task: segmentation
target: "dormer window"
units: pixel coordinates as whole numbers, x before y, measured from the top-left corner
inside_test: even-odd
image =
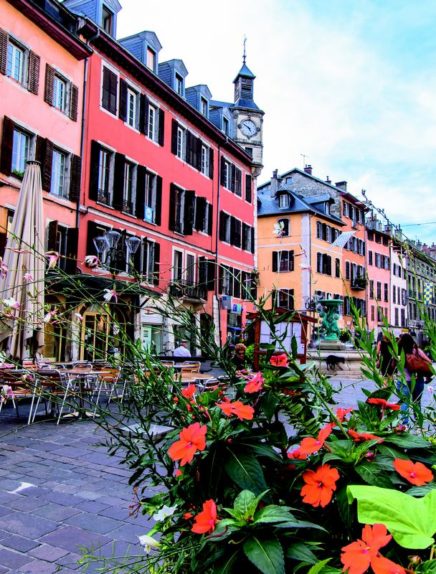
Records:
[[[229,135],[229,120],[227,118],[223,118],[223,131],[225,135]]]
[[[176,73],[175,76],[175,89],[177,93],[181,96],[183,96],[183,77]]]
[[[150,48],[148,46],[146,56],[146,63],[147,67],[153,71],[155,71],[156,67],[156,52]]]
[[[208,103],[206,99],[207,98],[201,97],[200,104],[200,110],[202,114],[203,115],[207,117],[208,113]]]
[[[113,29],[114,15],[107,7],[103,5],[102,10],[102,27],[104,31],[110,35],[113,35]]]
[[[281,193],[279,196],[279,207],[282,208],[288,208],[290,205],[290,196],[286,193]]]

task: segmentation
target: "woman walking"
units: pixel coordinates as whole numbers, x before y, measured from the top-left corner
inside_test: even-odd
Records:
[[[431,367],[432,361],[418,346],[410,334],[406,333],[400,337],[398,345],[399,355],[405,354],[405,362],[404,371],[407,387],[401,389],[405,394],[412,395],[412,399],[420,408],[421,398],[424,388],[424,378],[426,374],[431,374]]]

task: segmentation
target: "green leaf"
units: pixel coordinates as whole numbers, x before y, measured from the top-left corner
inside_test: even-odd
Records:
[[[276,409],[280,402],[279,398],[274,392],[270,391],[265,394],[261,401],[261,408],[265,414],[268,419],[271,420],[276,410]]]
[[[416,486],[412,487],[406,491],[406,493],[412,496],[416,497],[420,497],[424,496],[436,488],[436,486],[435,481],[431,483],[426,485],[420,486]]]
[[[275,528],[287,529],[296,528],[311,528],[321,530],[326,532],[325,528],[317,524],[307,521],[300,521],[296,519],[291,521],[276,523]]]
[[[214,566],[213,573],[216,574],[230,574],[233,570],[233,566],[237,559],[240,550],[236,550],[238,551],[233,552],[230,556],[226,557],[225,561],[221,564]]]
[[[260,510],[255,514],[254,521],[255,524],[264,523],[269,523],[286,522],[295,520],[295,518],[290,511],[289,507],[284,506],[272,505],[268,505]]]
[[[330,560],[330,558],[324,560],[319,562],[310,568],[310,569],[307,574],[320,574],[324,572],[327,565]]]
[[[436,560],[434,559],[422,563],[419,570],[420,574],[436,574]]]
[[[230,449],[228,449],[230,457],[225,464],[225,470],[228,475],[240,488],[252,491],[257,495],[266,490],[268,490],[265,480],[262,467],[258,461],[254,456],[247,454],[243,454],[237,453]]]
[[[353,499],[358,500],[358,521],[364,524],[373,524],[380,523],[385,525],[399,545],[409,549],[425,549],[435,543],[433,537],[436,531],[436,488],[423,497],[418,499],[397,490],[381,488],[374,486],[353,485],[346,488],[350,504]]]
[[[386,476],[380,467],[374,462],[363,462],[355,467],[355,470],[364,481],[370,485],[383,487],[388,488],[392,487],[392,483],[388,476]]]
[[[318,561],[318,559],[312,551],[309,546],[303,543],[294,543],[289,546],[286,552],[286,556],[291,559],[309,564],[316,564]]]
[[[237,517],[241,519],[246,520],[253,517],[259,503],[268,490],[261,493],[256,497],[254,493],[248,490],[242,490],[236,498],[234,502],[234,510]]]
[[[280,463],[282,462],[282,458],[272,447],[265,444],[258,444],[260,443],[253,444],[246,442],[239,442],[238,444],[243,447],[247,448],[247,450],[251,450],[254,454],[260,457],[265,457]]]
[[[264,574],[285,574],[285,566],[283,550],[279,541],[274,538],[262,538],[254,536],[246,540],[243,545],[243,550],[247,558]]]
[[[389,457],[394,458],[392,459],[399,458],[408,459],[408,457],[405,453],[385,444],[381,444],[377,447],[379,452],[387,457]]]
[[[390,443],[405,449],[410,449],[421,448],[425,449],[431,447],[431,443],[430,443],[421,437],[414,435],[408,434],[403,435],[390,435],[385,438],[385,442]]]

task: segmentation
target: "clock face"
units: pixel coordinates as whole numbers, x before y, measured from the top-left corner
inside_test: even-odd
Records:
[[[240,128],[242,132],[245,136],[250,137],[254,136],[257,132],[257,127],[255,123],[251,120],[249,119],[248,119],[241,121]]]

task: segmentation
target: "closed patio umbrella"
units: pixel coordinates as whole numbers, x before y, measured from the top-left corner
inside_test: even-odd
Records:
[[[18,360],[34,355],[38,347],[42,347],[44,343],[44,279],[46,258],[45,257],[41,172],[39,162],[28,160],[12,224],[9,230],[0,280],[0,310],[2,317],[0,340],[8,338],[6,348],[8,355]]]

